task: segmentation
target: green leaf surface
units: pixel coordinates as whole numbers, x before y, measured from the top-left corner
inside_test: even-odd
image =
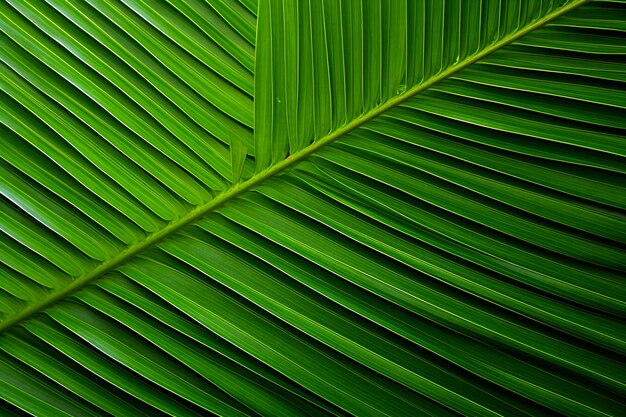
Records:
[[[625,1],[480,0],[298,0],[38,1],[11,0],[0,4],[0,101],[0,415],[52,416],[223,415],[306,416],[520,415],[619,416],[626,405],[626,48],[626,5]]]

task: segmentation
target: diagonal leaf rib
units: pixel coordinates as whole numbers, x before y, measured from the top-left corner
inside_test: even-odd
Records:
[[[214,199],[197,207],[182,217],[170,223],[165,227],[151,234],[141,242],[128,248],[117,256],[104,262],[90,272],[78,278],[65,287],[38,303],[33,303],[19,313],[0,324],[0,331],[12,326],[26,319],[71,294],[127,261],[131,259],[136,255],[165,239],[187,225],[199,220],[202,216],[233,199],[309,156],[321,148],[331,143],[412,97],[494,52],[500,49],[558,17],[588,2],[590,0],[577,0],[547,15],[529,25],[491,45],[478,53],[459,62],[442,72],[420,84],[413,87],[339,128],[303,149],[239,184],[235,184],[227,191],[219,195]]]

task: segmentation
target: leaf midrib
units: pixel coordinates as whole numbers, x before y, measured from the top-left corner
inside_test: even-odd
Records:
[[[53,293],[45,299],[37,303],[33,303],[19,313],[0,323],[0,332],[18,323],[43,310],[99,278],[174,233],[243,193],[252,189],[266,180],[273,177],[329,144],[405,101],[485,57],[544,25],[554,19],[591,0],[577,0],[539,19],[533,23],[489,46],[478,53],[459,62],[421,84],[415,86],[355,119],[301,150],[241,183],[235,184],[229,189],[212,200],[195,208],[182,217],[170,223],[162,229],[149,235],[142,241],[128,248],[115,257],[104,262],[87,274],[77,278],[69,285]]]

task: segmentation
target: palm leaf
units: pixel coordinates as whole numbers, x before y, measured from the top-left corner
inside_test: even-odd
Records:
[[[626,264],[626,64],[626,3],[619,1],[461,0],[233,1],[8,1],[2,4],[2,145],[0,149],[0,328],[0,412],[4,415],[400,415],[620,415],[626,400],[626,291],[622,282]]]

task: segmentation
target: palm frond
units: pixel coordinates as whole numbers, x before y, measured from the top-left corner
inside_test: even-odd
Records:
[[[621,415],[626,399],[626,291],[622,283],[626,265],[625,2],[481,1],[479,8],[462,1],[260,1],[183,1],[53,2],[10,1],[2,5],[2,146],[0,150],[0,310],[4,317],[0,337],[0,412],[9,415],[284,415]]]

